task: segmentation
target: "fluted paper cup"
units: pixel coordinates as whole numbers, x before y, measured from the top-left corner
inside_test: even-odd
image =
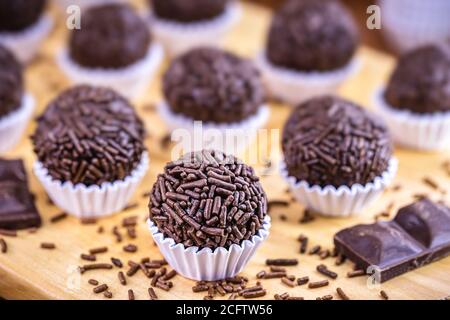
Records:
[[[241,245],[233,244],[228,249],[222,248],[216,248],[214,251],[209,248],[204,248],[200,250],[198,247],[190,247],[186,248],[182,243],[176,244],[172,238],[165,238],[154,223],[149,219],[147,223],[154,240],[158,246],[162,254],[171,267],[176,270],[179,274],[187,278],[199,281],[215,281],[233,277],[243,270],[258,248],[269,235],[269,230],[271,225],[269,216],[266,216],[260,229],[256,235],[252,236],[250,240],[244,240]]]
[[[81,9],[85,9],[94,6],[102,5],[112,3],[123,3],[127,1],[128,0],[56,0],[55,2],[59,5],[60,9],[66,13],[67,8],[72,5],[75,5],[81,8]]]
[[[398,160],[391,157],[387,170],[377,177],[371,182],[364,185],[359,184],[355,184],[350,187],[346,186],[341,186],[337,188],[331,185],[323,187],[316,185],[311,186],[307,181],[298,181],[295,177],[289,176],[284,160],[280,165],[281,175],[288,184],[291,191],[295,198],[306,207],[324,216],[333,217],[347,217],[361,213],[362,209],[370,205],[374,200],[378,198],[395,177],[398,166]]]
[[[221,15],[212,19],[199,22],[182,23],[158,18],[150,12],[150,22],[152,32],[155,36],[164,46],[170,56],[175,57],[187,51],[192,48],[202,46],[213,46],[220,47],[223,43],[225,36],[228,32],[236,23],[240,18],[242,9],[239,3],[232,1],[225,9]]]
[[[16,110],[1,119],[0,120],[0,154],[9,150],[15,146],[20,140],[26,128],[33,113],[35,102],[33,98],[30,94],[25,94],[22,98],[22,103],[18,110]]]
[[[172,112],[166,101],[161,101],[158,106],[158,112],[171,132],[178,129],[185,129],[173,135],[175,140],[187,138],[190,139],[182,140],[185,153],[205,149],[209,149],[222,151],[228,154],[236,154],[245,149],[254,139],[257,135],[259,130],[266,124],[270,114],[270,109],[265,105],[260,106],[256,114],[249,117],[239,122],[229,123],[220,123],[196,121],[183,115]]]
[[[276,66],[269,62],[264,51],[256,56],[255,62],[262,74],[264,82],[270,95],[274,98],[279,99],[291,105],[295,106],[313,97],[328,94],[333,94],[344,81],[356,73],[359,69],[361,63],[358,58],[353,58],[345,67],[331,71],[322,71],[303,72]]]
[[[70,214],[80,218],[98,218],[110,215],[114,213],[119,212],[125,207],[146,173],[149,162],[148,154],[144,152],[139,164],[132,172],[132,173],[123,180],[112,182],[106,182],[98,186],[87,186],[80,184],[75,185],[70,182],[62,182],[53,179],[49,174],[47,169],[37,160],[33,167],[36,176],[43,186],[51,200],[61,209]]]
[[[89,84],[95,86],[100,86],[112,88],[123,95],[128,98],[134,98],[141,94],[153,77],[163,58],[163,50],[161,45],[155,42],[151,44],[145,57],[129,66],[117,69],[89,68],[81,66],[71,59],[67,48],[61,49],[57,57],[58,64],[61,68],[75,84]]]
[[[373,100],[376,110],[384,119],[388,125],[391,132],[396,143],[404,146],[410,148],[427,151],[450,149],[450,112],[441,112],[429,114],[419,114],[404,110],[399,110],[392,108],[384,98],[384,88],[380,88],[374,92]]]
[[[21,63],[24,64],[29,63],[36,54],[39,49],[41,43],[49,33],[53,25],[53,20],[51,16],[46,14],[43,14],[38,21],[24,30],[17,32],[0,32],[0,43],[10,49]]]
[[[450,20],[447,15],[450,11],[450,1],[446,0],[397,0],[395,1],[379,0],[382,16],[381,22],[383,34],[386,39],[393,49],[399,52],[405,52],[426,44],[443,42],[450,38]]]

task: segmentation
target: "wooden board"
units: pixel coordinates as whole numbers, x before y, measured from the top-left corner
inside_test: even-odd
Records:
[[[141,195],[150,189],[156,177],[170,157],[170,151],[159,146],[159,139],[167,133],[157,114],[145,107],[160,100],[160,85],[157,81],[150,87],[147,95],[134,103],[152,135],[147,142],[151,157],[150,169],[132,202],[139,202],[139,207],[99,221],[97,225],[83,225],[74,217],[52,224],[48,220],[61,210],[47,203],[45,192],[31,172],[31,166],[35,159],[29,139],[25,136],[19,146],[6,155],[9,159],[19,157],[25,160],[31,183],[30,187],[37,197],[37,204],[43,218],[43,227],[34,234],[22,230],[17,238],[5,238],[9,246],[8,254],[0,254],[0,296],[9,299],[103,299],[103,295],[94,295],[88,281],[91,277],[108,284],[115,299],[127,299],[127,288],[133,288],[137,299],[148,299],[149,280],[140,273],[130,278],[126,287],[121,286],[117,279],[117,270],[95,271],[79,276],[76,267],[84,263],[78,256],[93,247],[108,246],[110,252],[99,255],[99,262],[108,262],[111,256],[118,257],[124,261],[137,260],[143,257],[161,258],[159,251],[154,245],[144,223],[148,200]],[[389,203],[394,202],[394,210],[412,201],[414,194],[434,191],[421,182],[423,176],[432,176],[442,188],[448,190],[450,186],[450,178],[441,167],[442,163],[450,158],[450,153],[422,153],[397,149],[396,155],[400,161],[400,170],[394,183],[404,186],[399,192],[387,191],[380,200],[357,217],[346,219],[319,218],[307,224],[298,224],[304,208],[296,203],[287,208],[274,209],[272,213],[273,222],[270,236],[251,261],[242,274],[248,276],[251,284],[255,282],[255,274],[262,269],[266,258],[295,257],[300,261],[298,266],[289,268],[289,273],[298,276],[309,275],[312,281],[324,278],[314,270],[321,261],[338,273],[339,277],[327,287],[309,290],[305,287],[288,288],[277,279],[263,281],[269,293],[265,298],[272,298],[275,293],[287,292],[310,299],[327,294],[335,294],[336,287],[342,287],[352,299],[379,299],[379,289],[369,290],[365,278],[348,279],[345,274],[353,268],[350,262],[335,268],[333,258],[322,261],[316,256],[298,254],[297,236],[301,233],[309,236],[311,244],[319,244],[326,248],[331,248],[333,234],[342,228],[361,222],[370,222],[374,220],[374,215],[384,210]],[[439,299],[450,294],[450,257],[389,281],[381,286],[393,299]],[[45,43],[38,59],[29,66],[26,73],[27,87],[38,100],[38,115],[52,97],[69,84],[57,68],[53,58],[54,51],[64,42],[63,21],[59,20],[57,29]],[[359,74],[347,82],[340,90],[340,94],[365,106],[369,106],[371,92],[385,80],[394,63],[393,58],[362,47],[357,55],[362,60],[362,68]],[[255,55],[264,42],[264,37],[270,15],[265,9],[252,5],[245,5],[244,18],[227,39],[227,47],[240,54],[250,57]],[[138,238],[132,241],[126,238],[122,244],[116,244],[111,232],[113,226],[120,224],[123,218],[132,215],[139,215]],[[178,276],[174,280],[174,288],[169,292],[156,290],[161,299],[201,299],[203,294],[194,294],[191,289],[194,282]],[[271,175],[262,177],[262,182],[270,199],[290,199],[285,190],[286,186],[275,170]],[[269,128],[281,128],[290,110],[287,106],[273,104]],[[137,244],[139,251],[134,254],[122,252],[122,246],[129,243]],[[50,251],[39,249],[41,242],[55,242],[58,249]],[[281,155],[274,144],[271,160],[276,164]],[[434,199],[450,200],[435,192]],[[96,231],[100,224],[106,231],[100,235]],[[34,130],[34,123],[29,126],[28,135]],[[282,222],[282,215],[288,218]]]

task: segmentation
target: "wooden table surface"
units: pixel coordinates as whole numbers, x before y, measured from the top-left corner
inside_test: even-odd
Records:
[[[170,150],[160,145],[160,140],[167,132],[161,120],[150,106],[160,100],[160,84],[157,80],[149,88],[145,97],[133,102],[152,136],[146,141],[151,157],[150,169],[131,202],[138,203],[138,207],[101,220],[95,225],[83,225],[76,219],[71,217],[56,223],[50,223],[49,219],[61,210],[47,203],[45,192],[31,172],[31,167],[35,159],[29,139],[25,137],[17,148],[6,154],[7,159],[21,157],[25,161],[30,180],[30,187],[37,197],[37,205],[43,218],[43,226],[35,234],[22,230],[16,238],[2,237],[7,241],[9,249],[6,254],[0,254],[0,296],[9,299],[104,299],[103,295],[95,295],[87,282],[91,277],[109,285],[114,299],[127,299],[127,289],[133,289],[137,299],[148,299],[147,290],[151,281],[139,272],[128,280],[128,286],[122,286],[117,279],[118,269],[102,271],[93,271],[80,275],[77,268],[84,263],[79,256],[94,247],[108,246],[109,252],[98,255],[98,262],[110,262],[110,257],[137,261],[144,257],[155,259],[162,258],[153,242],[144,222],[147,212],[148,199],[141,195],[150,189],[156,177],[170,157]],[[400,169],[393,185],[400,185],[401,189],[397,191],[390,189],[373,205],[356,217],[345,219],[318,218],[306,224],[298,223],[304,211],[300,204],[293,203],[287,208],[274,208],[271,213],[272,227],[270,235],[242,273],[250,279],[249,286],[256,282],[256,273],[265,268],[265,258],[299,258],[299,266],[289,268],[289,273],[299,277],[308,275],[312,281],[324,279],[315,269],[319,263],[324,263],[339,274],[338,280],[331,280],[328,287],[313,289],[302,287],[288,288],[277,279],[262,281],[268,292],[267,298],[272,299],[274,294],[284,292],[311,299],[331,293],[336,299],[336,287],[342,287],[352,299],[380,299],[379,290],[384,289],[392,299],[439,299],[450,295],[450,257],[384,283],[381,288],[368,289],[365,277],[348,279],[345,274],[353,268],[349,262],[337,267],[332,258],[320,260],[318,256],[302,255],[298,253],[299,245],[296,239],[300,233],[308,235],[311,245],[318,244],[331,250],[333,234],[339,230],[357,223],[374,221],[374,216],[393,203],[391,218],[397,209],[413,201],[415,193],[428,193],[432,199],[449,202],[449,196],[442,196],[421,181],[426,176],[430,176],[444,189],[449,190],[450,178],[442,168],[442,163],[450,158],[450,152],[434,153],[425,153],[396,149],[395,153],[400,162]],[[69,84],[58,69],[53,58],[55,50],[64,43],[63,21],[58,21],[58,27],[44,45],[38,59],[29,66],[26,72],[27,88],[38,99],[38,115],[52,97]],[[370,97],[373,90],[385,80],[394,63],[391,57],[362,47],[357,54],[363,64],[358,75],[349,80],[340,90],[341,95],[370,108]],[[226,46],[237,53],[250,57],[254,56],[263,45],[266,28],[270,18],[270,11],[254,5],[245,4],[244,17],[228,38]],[[276,167],[280,157],[279,145],[271,145],[271,158],[274,168],[268,175],[262,177],[262,183],[270,199],[291,199],[286,192],[286,185],[278,174]],[[192,292],[193,281],[177,276],[173,281],[175,286],[168,292],[156,289],[160,299],[201,299],[205,294]],[[134,215],[139,216],[137,231],[138,236],[136,240],[126,238],[118,245],[111,232],[112,228],[120,225],[123,218]],[[272,114],[267,128],[280,129],[291,109],[285,105],[271,104]],[[121,248],[130,242],[139,246],[136,253],[126,253]],[[58,247],[54,250],[40,250],[40,242],[54,242]],[[259,173],[267,173],[261,165],[257,165]],[[96,231],[100,225],[106,230],[101,234]],[[35,124],[31,123],[28,134],[34,130]]]

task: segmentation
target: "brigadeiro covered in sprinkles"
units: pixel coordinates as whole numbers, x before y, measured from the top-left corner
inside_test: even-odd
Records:
[[[166,165],[163,173],[159,174],[151,192],[149,207],[150,211],[150,221],[158,229],[152,231],[154,237],[161,249],[167,260],[182,269],[181,274],[189,273],[192,268],[200,268],[201,264],[197,259],[204,259],[197,255],[190,256],[188,248],[193,247],[199,249],[208,248],[214,251],[218,248],[223,248],[215,256],[234,254],[238,251],[247,258],[255,250],[249,250],[265,238],[268,227],[267,208],[267,200],[266,195],[253,168],[243,163],[233,156],[228,156],[221,152],[204,150],[187,154],[183,157]],[[188,252],[180,255],[165,246],[164,241],[168,238],[176,244],[182,244]],[[235,262],[223,258],[208,265],[202,268],[214,268],[220,262],[225,265],[221,267],[232,271],[238,268],[226,264]],[[180,266],[185,259],[193,266]],[[241,246],[241,250],[232,249],[233,245]],[[243,267],[244,257],[242,257],[239,269]]]
[[[244,129],[248,132],[255,132],[266,123],[268,115],[268,109],[265,105],[266,99],[265,90],[257,70],[251,62],[228,52],[216,48],[202,47],[190,51],[174,60],[163,77],[163,88],[165,100],[160,106],[160,113],[171,129],[181,128],[192,129],[194,121],[203,121],[204,129]]]
[[[353,103],[333,96],[323,96],[309,100],[296,108],[289,117],[283,129],[282,146],[284,157],[284,176],[288,178],[295,194],[300,201],[322,213],[337,216],[339,211],[350,213],[359,208],[353,207],[362,199],[371,199],[374,192],[380,192],[391,180],[396,168],[396,163],[392,156],[392,145],[390,135],[386,125],[381,119]],[[343,187],[351,195],[342,204],[342,209],[340,202],[330,203],[331,207],[327,207],[327,193],[337,196]],[[346,193],[341,191],[340,196]]]
[[[182,0],[147,0],[151,9],[150,22],[154,30],[155,35],[165,46],[170,55],[175,57],[193,48],[200,46],[221,46],[224,37],[229,30],[236,22],[240,15],[240,8],[238,1],[222,0],[192,0],[188,1]]]
[[[140,92],[154,70],[159,64],[162,57],[162,48],[152,40],[152,36],[146,23],[135,11],[132,7],[126,4],[114,3],[94,6],[84,10],[80,29],[74,29],[70,33],[67,49],[61,51],[59,59],[62,68],[75,83],[85,83],[108,86],[113,88],[127,96],[133,96]],[[135,89],[136,85],[140,87]]]
[[[21,137],[24,130],[31,116],[34,106],[34,101],[31,95],[25,93],[24,86],[22,66],[11,51],[2,45],[0,45],[0,153],[7,151],[15,145]]]
[[[113,193],[123,191],[129,197],[129,192],[145,172],[147,164],[147,158],[144,140],[145,129],[143,123],[127,100],[111,89],[87,86],[74,87],[63,92],[48,105],[45,111],[38,119],[38,124],[36,130],[32,136],[33,145],[38,161],[35,167],[38,176],[52,199],[62,207],[70,212],[80,215],[79,210],[84,214],[104,214],[111,211],[108,206],[120,207],[119,202],[126,202],[121,198],[110,198],[111,203],[103,203],[108,208],[97,208],[97,202],[109,197],[107,192]],[[97,187],[92,190],[102,193],[98,199],[93,198],[92,203],[82,203],[87,199],[76,198],[84,190],[88,191],[89,187]],[[76,203],[82,202],[79,209],[67,200],[74,196]],[[60,193],[65,197],[60,197]]]
[[[359,39],[357,27],[350,13],[339,1],[335,0],[318,1],[314,0],[288,0],[274,16],[268,34],[266,48],[260,60],[266,79],[273,94],[288,102],[296,104],[310,96],[329,92],[347,77],[354,68],[353,58],[359,43]],[[284,87],[284,81],[289,87]],[[279,82],[284,79],[283,83]]]
[[[49,33],[52,23],[52,19],[44,14],[47,0],[0,0],[0,42],[12,50],[20,61],[24,63],[29,61],[34,55],[38,49],[41,41]]]
[[[392,73],[385,89],[379,89],[375,95],[375,104],[390,126],[396,141],[407,146],[425,150],[447,148],[450,144],[450,43],[441,43],[418,48],[401,56],[396,67]]]

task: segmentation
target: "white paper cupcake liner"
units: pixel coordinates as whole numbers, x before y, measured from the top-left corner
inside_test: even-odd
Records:
[[[233,277],[243,270],[258,248],[269,235],[269,230],[271,225],[269,216],[266,216],[260,230],[249,240],[244,240],[241,245],[233,244],[228,249],[222,248],[217,248],[213,251],[208,248],[204,248],[199,251],[199,247],[190,247],[186,248],[182,243],[176,244],[172,238],[165,238],[154,223],[149,219],[147,223],[150,231],[163,256],[170,266],[183,276],[187,278],[199,281],[215,281]]]
[[[126,0],[56,0],[55,2],[59,5],[60,9],[65,13],[67,8],[71,5],[76,5],[83,9],[94,6],[106,4],[111,3],[122,3],[128,1]]]
[[[149,48],[147,55],[142,59],[125,68],[115,69],[87,68],[79,65],[71,59],[67,48],[61,49],[57,56],[58,63],[61,68],[75,84],[89,84],[95,86],[100,86],[112,88],[123,95],[128,98],[134,98],[140,94],[150,82],[159,66],[163,58],[163,50],[160,44],[153,42]]]
[[[398,52],[404,52],[425,44],[442,42],[450,37],[450,20],[447,15],[450,11],[450,2],[447,0],[430,0],[426,1],[420,0],[401,0],[391,1],[379,0],[382,17],[381,22],[383,34],[390,45],[394,49]]]
[[[397,110],[391,107],[384,99],[384,88],[380,88],[375,91],[373,98],[373,102],[377,112],[382,116],[388,125],[391,132],[396,143],[403,146],[419,150],[429,151],[446,149],[450,149],[450,112],[441,112],[430,114],[419,114],[404,110]]]
[[[60,208],[70,214],[82,218],[98,218],[119,212],[127,205],[130,198],[133,194],[147,171],[149,160],[147,152],[143,152],[139,165],[132,171],[132,173],[123,180],[112,182],[106,182],[98,186],[86,186],[82,184],[78,184],[74,185],[70,182],[63,183],[54,179],[48,174],[48,170],[38,161],[35,162],[33,169],[36,176],[43,186],[51,200]]]
[[[25,94],[22,98],[22,103],[18,110],[16,110],[1,119],[0,120],[0,154],[5,152],[13,148],[20,140],[26,128],[33,113],[34,108],[35,104],[34,98],[29,94]]]
[[[255,62],[262,74],[267,89],[272,96],[294,106],[299,104],[310,98],[321,95],[335,93],[339,86],[347,79],[358,71],[361,63],[359,59],[355,57],[344,67],[336,70],[325,72],[302,72],[276,66],[272,64],[267,60],[265,51],[256,56]]]
[[[49,33],[53,25],[53,20],[51,16],[47,14],[43,14],[37,22],[26,29],[18,32],[0,32],[0,43],[1,43],[12,51],[20,62],[23,64],[29,63],[36,54],[39,49],[41,43]]]
[[[221,123],[205,122],[197,121],[183,115],[172,112],[166,102],[163,101],[158,104],[158,110],[159,114],[166,124],[169,129],[172,133],[172,137],[177,140],[182,140],[181,143],[184,153],[206,149],[210,149],[222,151],[228,154],[236,154],[242,151],[254,140],[257,135],[259,130],[266,124],[271,110],[265,105],[260,106],[256,114],[249,117],[239,122],[225,124]]]
[[[284,160],[280,163],[281,175],[288,184],[292,193],[299,202],[315,212],[324,216],[335,217],[346,217],[362,213],[362,209],[371,204],[393,180],[396,174],[398,166],[398,162],[396,158],[391,158],[387,170],[380,176],[375,178],[373,182],[368,183],[365,185],[355,184],[350,187],[346,186],[335,187],[330,185],[323,187],[317,185],[311,186],[305,181],[298,181],[295,177],[289,176]]]
[[[229,4],[221,15],[213,19],[207,21],[187,23],[179,23],[155,17],[151,12],[150,15],[151,31],[155,36],[164,46],[170,56],[175,57],[187,51],[192,48],[200,46],[213,46],[220,47],[223,43],[226,34],[236,23],[240,18],[242,11],[240,4],[235,0]]]

